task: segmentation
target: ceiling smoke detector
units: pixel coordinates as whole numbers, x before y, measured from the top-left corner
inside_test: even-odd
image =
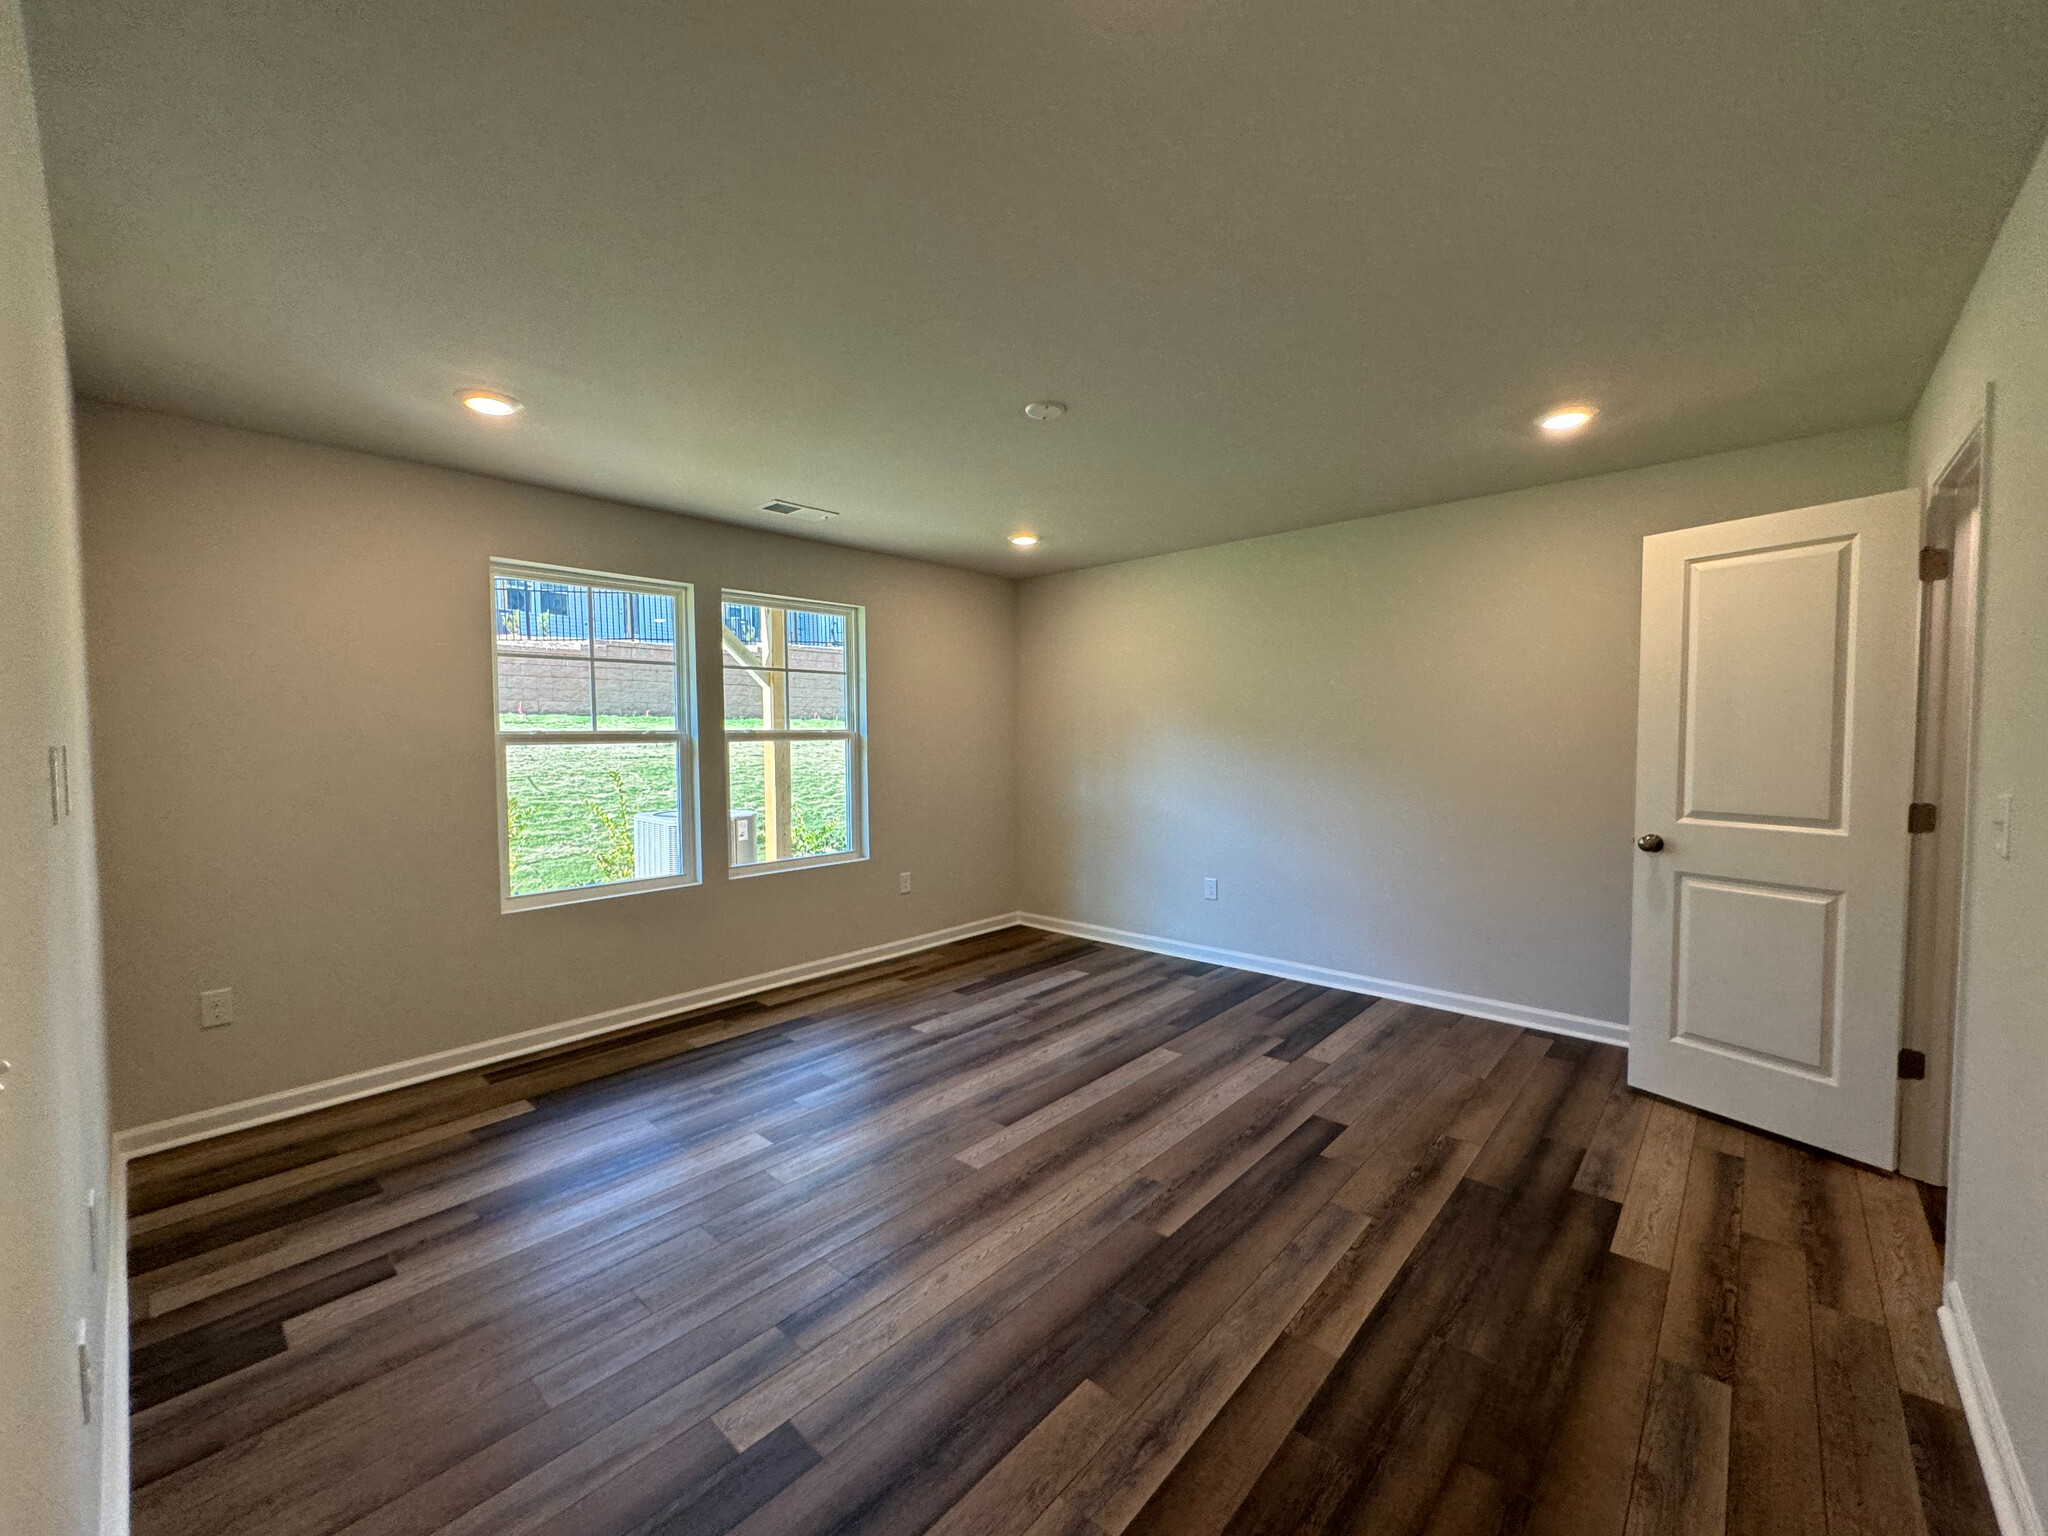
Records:
[[[1031,402],[1025,406],[1024,412],[1028,418],[1034,421],[1048,421],[1057,419],[1067,413],[1068,406],[1061,402],[1048,400]]]
[[[763,504],[760,510],[796,521],[821,523],[836,519],[840,514],[831,510],[783,499],[777,499]]]

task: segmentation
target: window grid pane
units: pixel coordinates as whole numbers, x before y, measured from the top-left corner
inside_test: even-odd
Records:
[[[851,743],[843,739],[789,742],[791,787],[791,848],[793,857],[811,857],[850,852],[849,780],[848,766]]]
[[[522,653],[572,656],[589,654],[589,589],[581,585],[499,576],[494,577],[497,619],[496,633],[499,650],[515,650]]]
[[[844,672],[846,668],[845,620],[842,615],[794,608],[787,610],[786,628],[789,664],[792,669]]]
[[[501,653],[497,660],[499,725],[503,730],[591,731],[590,665],[587,659],[518,653]]]
[[[722,604],[722,622],[727,633],[733,638],[748,664],[764,664],[768,661],[765,640],[771,629],[772,621],[759,605],[729,602]]]
[[[603,660],[595,662],[597,729],[609,731],[622,730],[675,731],[677,727],[677,673],[673,664],[666,666]]]

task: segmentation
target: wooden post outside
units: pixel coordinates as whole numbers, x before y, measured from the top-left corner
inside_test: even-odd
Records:
[[[773,860],[789,858],[791,853],[790,802],[790,749],[786,739],[763,742],[764,816],[768,857]],[[765,664],[763,673],[764,729],[788,729],[788,662],[785,611],[762,606],[763,623],[762,652]]]

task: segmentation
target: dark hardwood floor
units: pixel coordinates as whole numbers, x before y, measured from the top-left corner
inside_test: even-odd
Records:
[[[1429,1010],[1015,929],[856,972],[154,1157],[130,1170],[134,1520],[137,1536],[933,1532],[947,1536],[1250,1533],[1858,1533],[1945,1536],[1996,1531],[1936,1326],[1940,1261],[1915,1187],[1628,1091],[1621,1051]]]

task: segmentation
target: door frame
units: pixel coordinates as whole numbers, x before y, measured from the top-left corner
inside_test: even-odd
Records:
[[[1948,581],[1923,583],[1914,797],[1938,805],[1936,831],[1915,839],[1909,878],[1907,957],[1901,1044],[1925,1053],[1926,1078],[1899,1083],[1899,1171],[1925,1183],[1945,1186],[1954,1182],[1956,1157],[1955,1089],[1960,1080],[1962,971],[1975,812],[1974,755],[1979,686],[1983,555],[1988,509],[1991,406],[1988,389],[1985,407],[1923,488],[1923,545],[1952,553]]]

